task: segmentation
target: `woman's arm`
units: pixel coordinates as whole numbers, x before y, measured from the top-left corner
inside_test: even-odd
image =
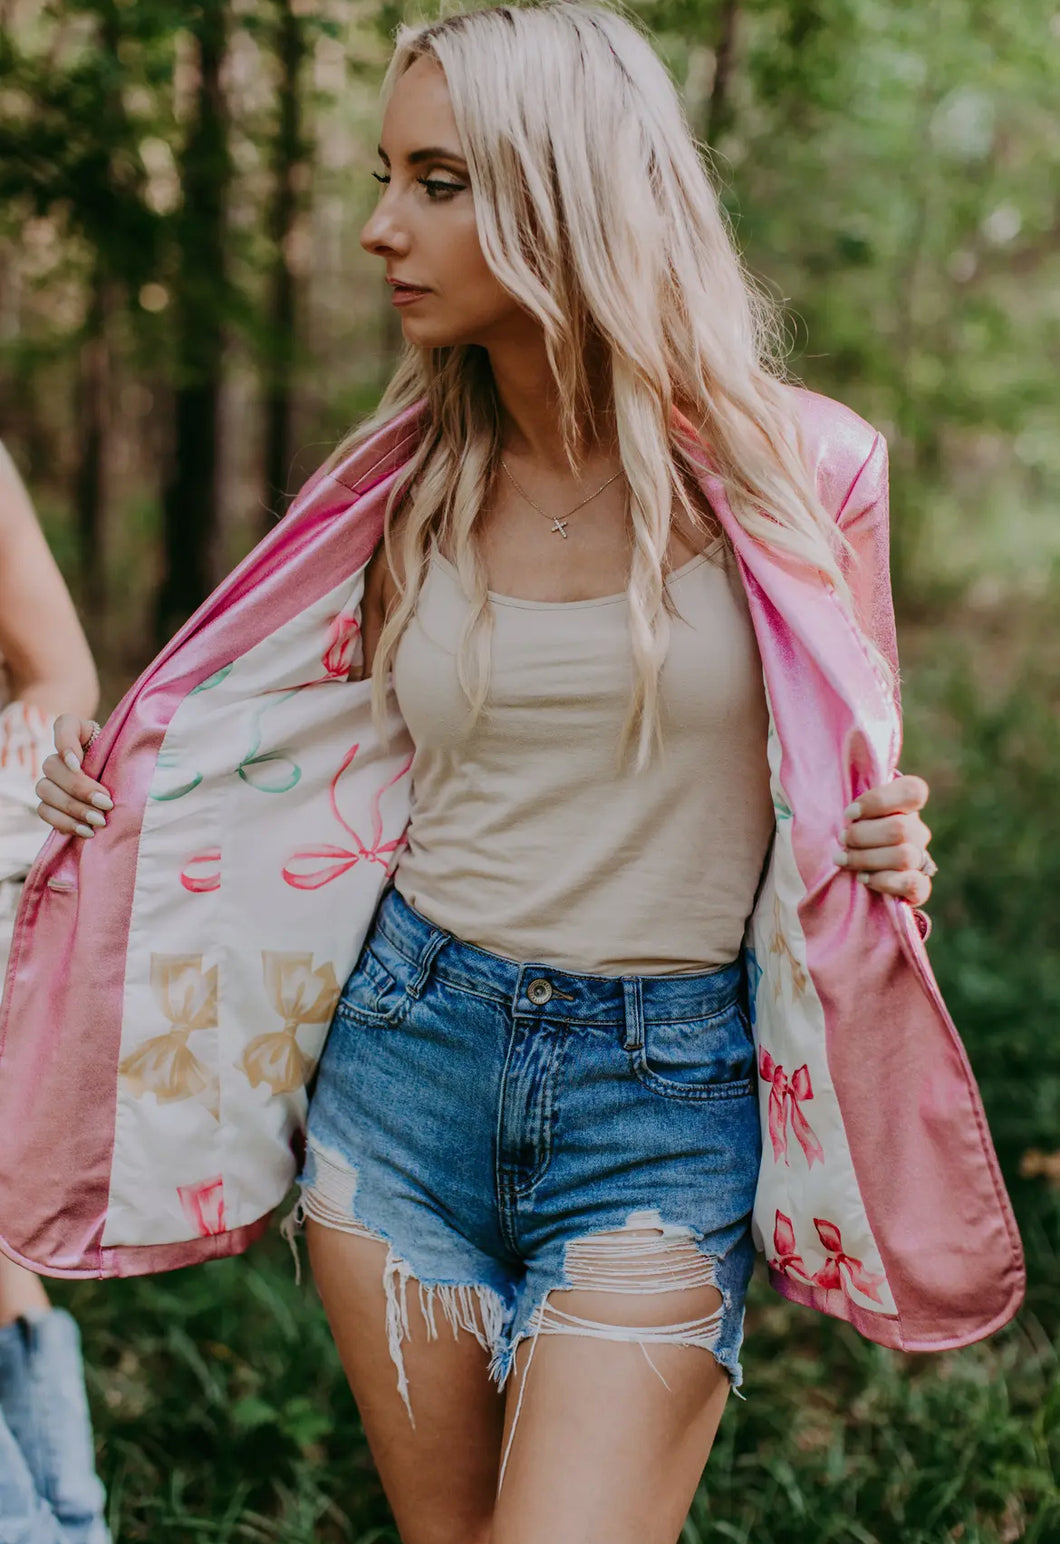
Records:
[[[30,498],[8,453],[0,443],[0,647],[14,699],[33,704],[51,715],[67,710],[86,717],[96,709],[99,691],[98,678],[89,648],[68,591],[38,523]]]

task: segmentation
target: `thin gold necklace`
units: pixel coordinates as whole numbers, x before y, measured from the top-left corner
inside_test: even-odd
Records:
[[[511,472],[503,458],[500,465],[518,492],[540,515],[552,522],[552,531],[557,532],[567,540],[566,525],[571,515],[594,499],[622,475],[622,467],[591,494],[577,504],[562,517],[556,517],[545,512],[522,487]]]

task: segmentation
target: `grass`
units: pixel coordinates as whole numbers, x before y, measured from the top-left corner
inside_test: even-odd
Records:
[[[869,1345],[847,1328],[786,1305],[757,1280],[749,1303],[745,1403],[732,1400],[684,1535],[684,1544],[782,1539],[785,1544],[942,1544],[1054,1543],[1060,1536],[1060,1385],[1056,1336],[1031,1312],[988,1344],[937,1357],[904,1357]],[[272,1240],[243,1261],[221,1262],[162,1279],[83,1286],[60,1294],[78,1311],[91,1359],[90,1384],[115,1533],[124,1541],[158,1539],[390,1542],[398,1540],[366,1454],[363,1435],[315,1301],[294,1286],[286,1247]]]
[[[933,616],[903,628],[907,735],[903,766],[923,772],[934,786],[929,815],[938,863],[931,953],[943,990],[976,1068],[1027,1246],[1030,1283],[1026,1308],[1015,1323],[987,1343],[936,1357],[907,1357],[868,1345],[846,1327],[784,1303],[757,1278],[750,1297],[745,1363],[747,1402],[731,1401],[682,1544],[772,1544],[1059,1544],[1060,1532],[1060,1187],[1047,1171],[1060,1142],[1060,959],[1056,947],[1060,866],[1058,655],[1054,597],[1017,606]],[[56,1297],[74,1310],[83,1325],[102,1474],[109,1488],[112,1525],[121,1541],[191,1540],[369,1544],[397,1539],[312,1288],[295,1286],[288,1248],[273,1236],[244,1257],[161,1278],[57,1287]]]

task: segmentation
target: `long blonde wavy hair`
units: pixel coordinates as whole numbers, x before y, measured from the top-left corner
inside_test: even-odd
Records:
[[[800,452],[792,394],[783,381],[781,326],[774,306],[746,275],[673,85],[652,48],[633,23],[604,5],[550,1],[475,10],[398,31],[382,94],[422,55],[442,66],[468,170],[482,252],[493,274],[541,326],[560,401],[563,442],[576,475],[587,426],[595,427],[586,357],[593,346],[609,366],[613,415],[629,497],[633,546],[628,591],[634,690],[618,753],[621,761],[635,740],[635,769],[646,766],[659,739],[659,673],[669,645],[672,603],[663,580],[674,499],[700,531],[705,523],[688,488],[695,486],[673,417],[675,407],[692,423],[724,484],[734,515],[749,534],[819,574],[848,607],[851,599],[835,553],[845,543],[820,501]],[[500,467],[501,423],[488,357],[480,346],[406,347],[376,411],[338,450],[341,455],[417,402],[425,401],[425,432],[388,499],[383,535],[392,571],[395,542],[401,546],[399,597],[382,630],[373,664],[372,704],[377,725],[385,723],[386,673],[416,606],[434,540],[448,544],[472,602],[459,649],[457,674],[474,716],[487,710],[492,616],[475,524]]]

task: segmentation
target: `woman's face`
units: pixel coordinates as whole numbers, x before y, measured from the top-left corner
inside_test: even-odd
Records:
[[[488,269],[479,243],[473,199],[443,69],[433,60],[420,56],[396,82],[385,113],[379,150],[383,166],[381,199],[361,232],[361,246],[382,259],[407,342],[428,348],[465,344],[487,345],[525,327],[530,318]]]

